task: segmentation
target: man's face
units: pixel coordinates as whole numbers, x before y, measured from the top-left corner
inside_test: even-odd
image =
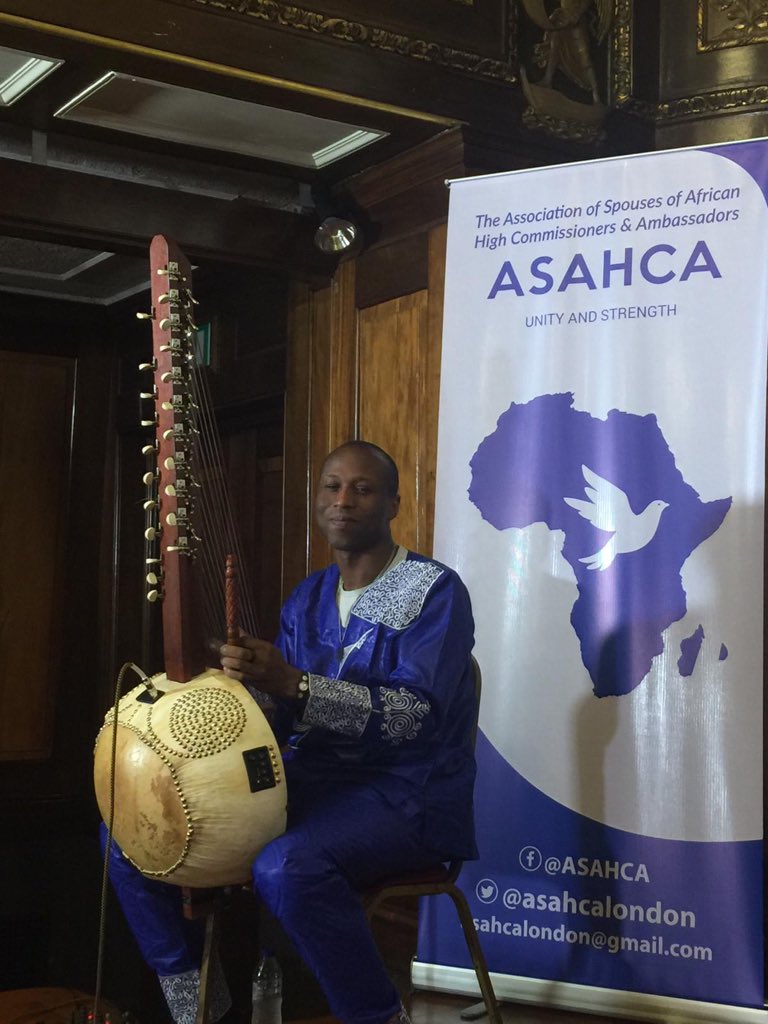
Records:
[[[334,549],[352,552],[364,552],[373,548],[389,537],[389,523],[398,513],[399,497],[388,494],[385,470],[377,458],[365,450],[352,447],[341,449],[327,458],[321,472],[315,505],[316,517],[320,530]]]

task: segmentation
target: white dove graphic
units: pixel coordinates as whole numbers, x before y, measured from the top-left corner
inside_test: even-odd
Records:
[[[638,515],[632,511],[626,493],[614,484],[590,470],[585,464],[581,466],[586,485],[585,492],[589,501],[567,497],[563,500],[597,528],[613,534],[605,546],[589,556],[579,559],[590,569],[605,570],[611,565],[617,555],[638,550],[647,545],[656,533],[662,513],[668,507],[668,503],[658,499],[651,502]]]

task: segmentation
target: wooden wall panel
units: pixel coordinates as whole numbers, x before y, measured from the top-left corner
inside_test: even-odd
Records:
[[[437,449],[441,364],[447,224],[442,224],[429,232],[428,260],[428,280],[429,296],[427,332],[428,340],[424,370],[424,446],[423,467],[420,498],[425,507],[426,529],[423,553],[432,555],[434,532]]]
[[[426,470],[423,462],[425,423],[424,406],[426,338],[428,294],[423,291],[362,310],[360,316],[360,374],[359,437],[382,446],[397,462],[401,475],[401,508],[393,529],[396,539],[407,547],[420,550],[426,541],[426,509],[421,497],[422,477]]]
[[[313,292],[306,289],[293,294],[290,319],[286,429],[283,580],[283,596],[307,573],[328,564],[332,554],[313,522],[312,507],[315,485],[323,459],[329,450],[346,440],[357,437],[377,443],[390,452],[400,467],[402,507],[394,533],[399,541],[428,555],[432,551],[446,227],[443,223],[407,245],[393,242],[392,249],[411,264],[387,275],[384,282],[360,278],[379,275],[392,261],[365,256],[342,264],[331,287]],[[395,283],[399,284],[402,294],[389,298]],[[372,301],[377,292],[387,300]]]
[[[291,290],[289,298],[287,344],[287,358],[283,453],[284,478],[283,483],[282,594],[283,601],[292,588],[307,574],[309,551],[310,494],[309,465],[310,408],[309,403],[311,369],[313,294],[307,286],[297,284]]]
[[[260,636],[273,641],[277,633],[281,600],[281,539],[282,519],[283,457],[254,458],[261,441],[262,429],[255,427],[241,430],[223,439],[223,455],[231,513],[240,545],[239,560],[241,578],[240,595],[242,628],[246,628],[252,618]]]
[[[0,701],[0,760],[44,759],[50,756],[53,739],[53,710],[57,692],[62,601],[61,585],[66,531],[73,410],[74,359],[42,355],[0,352],[0,476],[6,489],[0,508]]]
[[[197,324],[211,323],[211,362],[208,377],[212,402],[216,408],[251,405],[261,397],[281,394],[285,385],[286,325],[289,284],[287,277],[232,265],[222,268],[202,268],[195,273],[194,284],[195,299],[199,302],[195,317]]]
[[[359,358],[357,347],[357,316],[355,302],[356,274],[357,268],[356,261],[351,260],[342,264],[336,274],[332,287],[333,304],[332,317],[330,401],[332,412],[329,423],[330,427],[326,450],[321,456],[321,460],[333,448],[357,436],[357,365]],[[320,470],[320,463],[316,463],[316,471]]]
[[[356,436],[357,338],[355,300],[355,262],[350,260],[340,266],[330,289],[317,293],[312,333],[312,365],[310,403],[312,425],[310,435],[309,482],[312,495],[325,456],[337,446]],[[309,571],[324,567],[330,560],[330,549],[317,528],[310,508],[310,538]]]
[[[314,523],[313,504],[315,482],[323,459],[332,446],[332,395],[331,390],[333,335],[334,288],[328,288],[315,294],[310,342],[311,346],[310,366],[311,372],[308,392],[306,398],[310,420],[310,428],[306,458],[306,474],[308,489],[307,535],[307,557],[306,572],[319,568],[328,562],[330,555],[328,547]]]

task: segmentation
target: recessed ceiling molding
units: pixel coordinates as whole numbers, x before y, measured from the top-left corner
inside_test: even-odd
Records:
[[[63,272],[49,272],[39,269],[35,269],[33,277],[52,281],[65,282],[72,279],[104,261],[114,258],[114,254],[109,252],[100,252]],[[31,272],[27,269],[3,266],[0,262],[0,276],[9,276],[28,277]],[[37,243],[38,248],[42,248],[43,243]],[[36,243],[28,243],[31,245]]]
[[[187,158],[168,154],[141,152],[122,146],[82,139],[74,139],[52,132],[46,134],[46,163],[48,167],[155,187],[163,189],[231,201],[242,198],[263,206],[300,214],[307,212],[308,205],[301,193],[301,183],[281,175],[230,167],[220,162],[212,163],[193,162]],[[0,159],[33,163],[31,132],[18,126],[0,122]]]
[[[273,107],[113,72],[109,72],[72,98],[56,112],[55,117],[176,143],[311,168],[326,166],[383,137],[386,133],[361,126],[313,116],[291,110]]]
[[[48,58],[6,48],[0,46],[0,73],[3,77],[0,83],[0,106],[9,107],[65,62],[62,60]]]
[[[116,72],[109,71],[95,81],[73,97],[58,110],[54,114],[55,117],[65,117],[73,109],[82,103],[116,77]]]
[[[61,275],[60,280],[66,281],[79,275],[99,264],[114,258],[114,254],[109,252],[101,252],[88,259]]]
[[[330,164],[353,152],[357,151],[380,138],[383,133],[371,131],[359,130],[311,154],[315,166],[321,168]]]
[[[15,284],[5,284],[0,278],[0,294],[6,293],[10,294],[23,295],[89,305],[107,307],[139,293],[147,291],[149,300],[149,284],[145,281],[105,296],[97,296],[89,294],[67,293],[69,292],[30,286],[19,286]]]

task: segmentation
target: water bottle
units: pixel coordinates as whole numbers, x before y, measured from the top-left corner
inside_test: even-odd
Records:
[[[252,993],[252,1007],[251,1024],[281,1024],[282,1015],[281,1011],[282,997],[282,972],[276,956],[270,951],[265,951],[262,955],[253,976]]]

